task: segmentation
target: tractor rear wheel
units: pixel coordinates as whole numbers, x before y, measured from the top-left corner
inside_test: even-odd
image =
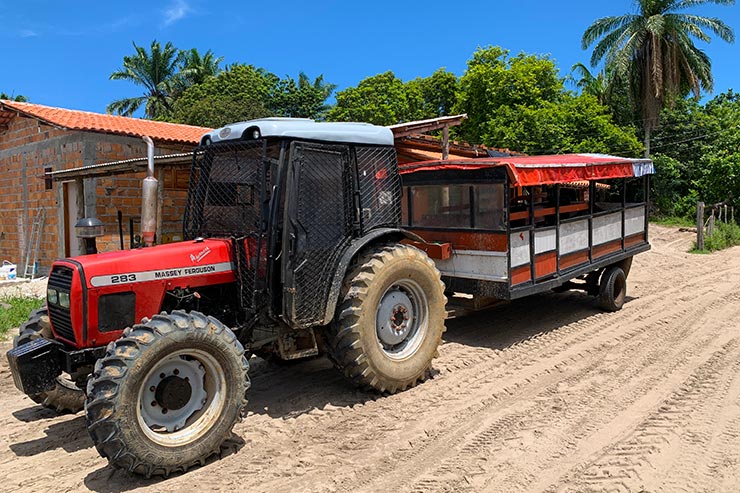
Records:
[[[84,406],[85,394],[73,381],[63,374],[56,378],[56,386],[51,390],[28,396],[36,403],[60,413],[68,412],[76,413],[82,410]],[[22,324],[19,330],[19,335],[13,339],[13,348],[18,347],[39,338],[54,339],[46,308],[45,306],[30,313],[28,320]]]
[[[88,382],[86,408],[88,430],[99,453],[115,466],[147,477],[185,471],[195,465],[203,465],[211,457],[220,456],[222,445],[230,437],[233,426],[240,418],[246,404],[245,394],[249,387],[248,364],[244,349],[231,330],[215,319],[196,312],[173,311],[169,314],[156,315],[150,320],[125,330],[122,337],[108,346],[105,356],[96,363],[94,373]]]
[[[355,267],[346,278],[335,320],[329,330],[329,343],[332,359],[346,378],[361,388],[371,388],[380,392],[394,393],[415,385],[429,376],[432,359],[436,356],[444,329],[446,300],[440,274],[432,260],[421,251],[411,246],[399,244],[374,249],[361,257]]]

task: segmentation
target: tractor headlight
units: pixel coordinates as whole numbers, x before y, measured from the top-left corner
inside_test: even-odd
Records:
[[[58,292],[55,290],[50,288],[48,289],[47,290],[47,303],[50,304],[58,304]]]
[[[61,292],[58,293],[59,303],[61,307],[69,309],[70,307],[70,297],[69,293],[59,291]]]

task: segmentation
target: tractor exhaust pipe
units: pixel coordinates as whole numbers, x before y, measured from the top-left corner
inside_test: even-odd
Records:
[[[147,156],[148,160],[147,175],[143,181],[142,190],[142,202],[141,229],[144,246],[148,247],[153,246],[156,232],[157,215],[158,182],[154,175],[154,143],[150,137],[144,135],[143,139],[147,144]]]

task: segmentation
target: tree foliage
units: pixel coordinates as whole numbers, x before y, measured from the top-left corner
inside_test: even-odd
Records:
[[[479,48],[468,63],[468,67],[460,81],[455,113],[468,113],[468,120],[455,132],[464,140],[534,154],[573,152],[607,152],[632,155],[642,149],[632,128],[615,125],[608,108],[600,103],[596,97],[588,94],[575,96],[566,90],[553,61],[547,57],[525,54],[510,57],[509,52],[499,47]]]
[[[705,52],[696,47],[695,40],[707,42],[711,39],[710,33],[728,42],[734,42],[734,31],[720,19],[705,17],[684,13],[685,9],[706,4],[733,5],[735,0],[637,0],[638,13],[606,17],[597,20],[583,33],[582,44],[584,49],[594,45],[590,64],[595,66],[603,61],[615,76],[630,81],[633,99],[640,109],[645,133],[646,153],[649,154],[651,132],[658,126],[660,111],[667,104],[692,92],[698,98],[702,91],[712,92],[713,84],[710,59]]]
[[[336,86],[324,82],[322,75],[312,81],[306,74],[300,73],[297,81],[290,77],[282,79],[272,73],[252,65],[234,64],[215,76],[208,77],[203,83],[193,85],[184,91],[174,104],[172,120],[177,122],[208,127],[218,127],[234,122],[273,116],[322,119],[328,108],[327,101]]]
[[[177,122],[213,128],[223,126],[230,123],[274,115],[270,107],[271,96],[277,89],[279,78],[273,74],[251,65],[234,64],[214,77],[207,78],[203,83],[194,85],[184,91],[174,104],[172,119]]]
[[[0,100],[6,100],[18,102],[27,102],[29,101],[27,97],[23,95],[16,95],[10,94],[10,95],[4,92],[0,92]]]
[[[740,96],[730,90],[702,105],[694,99],[681,100],[672,108],[665,108],[661,115],[662,123],[654,138],[656,174],[653,181],[653,195],[656,206],[664,215],[693,216],[697,199],[710,204],[728,202],[736,207],[740,206],[740,123]]]
[[[133,43],[136,54],[124,56],[122,69],[113,72],[109,78],[113,80],[125,80],[144,88],[144,95],[120,99],[108,104],[107,113],[114,113],[125,116],[131,116],[143,105],[145,109],[145,116],[149,118],[162,118],[170,114],[174,100],[174,94],[177,90],[178,73],[184,56],[168,41],[163,48],[158,41],[154,40],[151,44],[149,52],[144,48]]]

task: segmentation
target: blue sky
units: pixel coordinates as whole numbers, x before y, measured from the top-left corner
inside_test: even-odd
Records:
[[[142,90],[126,82],[108,80],[109,74],[122,66],[122,56],[133,53],[132,41],[148,47],[153,39],[172,42],[180,49],[198,48],[202,52],[211,49],[227,63],[239,62],[256,65],[281,76],[296,76],[300,70],[313,77],[323,74],[327,82],[338,84],[339,90],[357,84],[361,79],[389,70],[404,80],[427,76],[441,67],[461,76],[471,55],[478,46],[499,45],[512,51],[551,55],[565,76],[575,62],[587,62],[591,53],[581,50],[580,39],[585,28],[597,18],[626,13],[634,9],[632,0],[580,0],[562,1],[530,0],[406,2],[402,0],[344,1],[216,2],[200,0],[134,1],[121,2],[79,1],[0,0],[0,17],[3,26],[0,37],[4,46],[0,76],[0,91],[28,96],[35,103],[100,112],[114,99],[139,95]],[[710,44],[701,44],[713,61],[716,94],[731,88],[740,90],[739,46],[716,40]],[[740,38],[740,6],[709,6],[691,12],[724,18]]]

